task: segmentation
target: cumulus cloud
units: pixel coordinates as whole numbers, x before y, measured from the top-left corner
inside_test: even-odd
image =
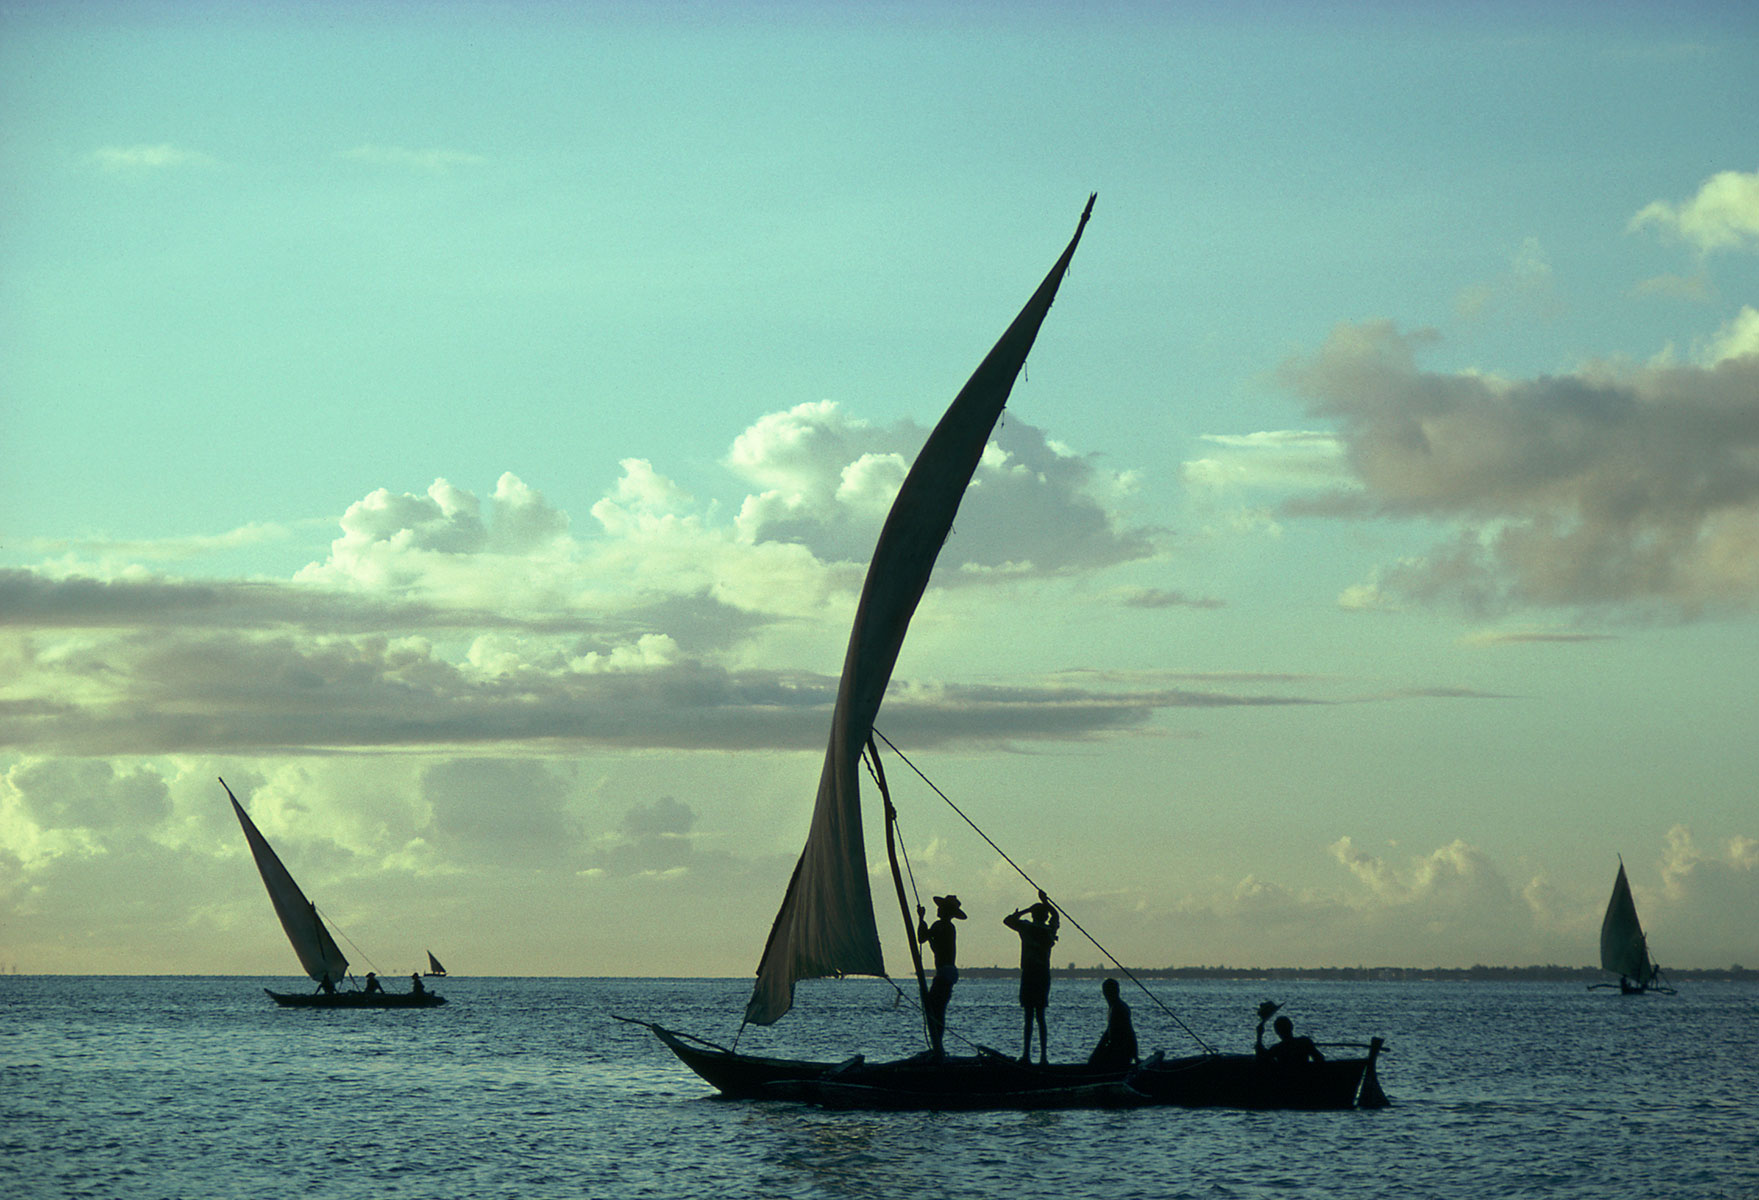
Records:
[[[1633,217],[1629,227],[1633,231],[1654,227],[1693,246],[1702,253],[1721,250],[1759,250],[1759,172],[1722,171],[1706,180],[1691,199],[1679,203],[1656,201],[1646,206]]]
[[[1559,898],[1539,880],[1517,886],[1483,850],[1459,839],[1429,852],[1394,859],[1366,851],[1346,836],[1329,846],[1329,855],[1346,874],[1343,882],[1296,891],[1248,876],[1226,899],[1211,902],[1221,919],[1232,925],[1280,927],[1285,961],[1319,966],[1392,963],[1460,967],[1478,963],[1504,965],[1581,961],[1591,938],[1589,897],[1580,897],[1557,912]]]
[[[300,578],[318,583],[349,584],[379,591],[393,591],[423,582],[460,584],[466,571],[480,578],[481,559],[496,559],[496,577],[523,561],[542,561],[569,553],[568,518],[517,477],[508,472],[500,478],[485,512],[478,496],[439,478],[420,496],[381,488],[349,507],[341,519],[343,536],[333,542],[329,561],[302,571]],[[529,572],[519,572],[529,582]]]
[[[1296,892],[1249,878],[1237,886],[1231,900],[1214,905],[1226,920],[1275,921],[1298,933],[1332,963],[1391,962],[1444,966],[1592,963],[1612,872],[1583,892],[1559,887],[1542,874],[1514,881],[1480,848],[1460,839],[1429,852],[1393,857],[1371,853],[1346,836],[1329,846],[1330,857],[1348,874],[1349,885]],[[1653,861],[1627,860],[1627,868],[1652,949],[1661,963],[1727,967],[1729,947],[1750,967],[1759,950],[1749,916],[1759,904],[1759,840],[1738,836],[1713,849],[1699,848],[1687,827],[1675,826]]]
[[[1418,353],[1436,341],[1433,332],[1401,333],[1386,321],[1338,328],[1318,353],[1284,365],[1284,382],[1309,400],[1313,415],[1335,420],[1353,485],[1293,501],[1288,511],[1341,518],[1402,517],[1451,522],[1459,532],[1425,556],[1384,567],[1373,583],[1349,596],[1351,604],[1448,603],[1485,615],[1528,607],[1566,606],[1689,619],[1712,611],[1751,610],[1759,598],[1759,356],[1748,349],[1758,326],[1744,311],[1696,364],[1593,365],[1567,375],[1513,381],[1475,373],[1432,374],[1417,367]]]
[[[1516,880],[1484,850],[1461,838],[1421,852],[1370,851],[1348,836],[1336,839],[1323,853],[1333,869],[1299,885],[1257,873],[1238,878],[1219,876],[1142,903],[1140,896],[1095,897],[1084,906],[1104,909],[1093,920],[1143,938],[1147,945],[1178,945],[1178,964],[1341,966],[1403,965],[1460,968],[1475,965],[1589,964],[1611,876],[1587,889],[1556,887],[1542,873]]]
[[[1748,836],[1733,836],[1719,846],[1701,848],[1687,826],[1671,827],[1659,861],[1661,886],[1655,894],[1639,889],[1637,899],[1653,952],[1659,961],[1713,961],[1718,948],[1735,946],[1736,961],[1751,968],[1759,959],[1759,934],[1755,930],[1750,915],[1759,909],[1759,839]]]
[[[751,492],[732,518],[667,478],[647,460],[631,457],[581,532],[539,491],[508,472],[485,497],[442,477],[421,492],[379,488],[346,509],[327,556],[283,580],[198,580],[129,567],[82,567],[71,554],[51,566],[0,571],[0,647],[15,681],[0,694],[0,747],[56,753],[272,752],[350,747],[466,747],[500,743],[794,747],[818,738],[834,681],[753,652],[749,643],[775,626],[824,643],[833,664],[873,542],[906,463],[926,433],[906,425],[880,431],[828,405],[809,405],[760,419],[733,445],[726,465]],[[1012,421],[988,450],[934,582],[969,590],[993,574],[1015,582],[1095,570],[1153,553],[1153,538],[1118,515],[1134,481],[1051,443],[1038,429]],[[1140,726],[1155,708],[1192,702],[1175,691],[1078,690],[1060,682],[993,690],[902,679],[892,718],[920,724],[930,739],[1082,738]],[[1134,605],[1204,604],[1166,592],[1141,591],[1122,599]]]
[[[779,541],[800,544],[824,560],[861,561],[870,552],[881,522],[928,431],[907,423],[880,430],[846,416],[835,403],[805,404],[765,418],[738,437],[727,465],[758,489],[745,499],[737,519],[738,531],[750,542]],[[941,560],[941,585],[956,582],[948,568],[969,573],[998,569],[1031,575],[1053,575],[1140,559],[1153,553],[1149,531],[1128,529],[1106,503],[1129,493],[1134,481],[1054,444],[1039,430],[1023,422],[1004,419],[985,450]]]

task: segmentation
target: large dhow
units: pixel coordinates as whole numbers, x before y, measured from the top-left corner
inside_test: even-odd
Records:
[[[418,986],[407,992],[385,992],[371,973],[366,985],[336,990],[346,980],[352,983],[347,960],[313,905],[221,778],[277,915],[303,969],[319,987],[314,993],[285,993],[264,989],[279,1005],[290,1007],[353,1008],[426,1008],[446,1003],[444,998]]]
[[[1674,989],[1666,984],[1661,968],[1649,957],[1646,937],[1640,923],[1621,857],[1612,893],[1603,920],[1600,937],[1601,968],[1619,976],[1617,983],[1600,983],[1589,985],[1591,989],[1616,987],[1622,994],[1633,995],[1655,992],[1673,995]]]
[[[926,980],[895,846],[895,814],[879,760],[874,724],[906,632],[968,485],[1093,212],[1091,196],[1071,240],[1037,290],[953,401],[923,446],[889,512],[870,563],[848,644],[809,833],[763,952],[743,1023],[769,1026],[790,1010],[798,980],[851,975],[886,976],[865,857],[858,775],[865,756],[883,802],[887,849],[918,985],[926,1009]],[[1032,1065],[984,1048],[969,1056],[925,1054],[873,1063],[858,1055],[836,1062],[752,1056],[651,1022],[619,1018],[650,1029],[677,1057],[727,1098],[801,1100],[833,1107],[966,1109],[1166,1105],[1325,1109],[1385,1104],[1373,1072],[1378,1039],[1364,1057],[1282,1068],[1256,1056],[1207,1053],[1177,1060],[1157,1056],[1141,1066],[1101,1068],[1081,1063]]]

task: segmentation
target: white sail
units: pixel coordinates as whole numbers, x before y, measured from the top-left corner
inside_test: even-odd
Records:
[[[345,976],[349,963],[322,923],[314,906],[307,898],[222,779],[222,785],[231,801],[278,917],[306,973],[315,981],[340,982]]]
[[[1602,968],[1640,985],[1649,984],[1657,972],[1649,958],[1646,942],[1636,911],[1624,868],[1621,860],[1613,891],[1603,919],[1600,942]]]
[[[1091,196],[1070,243],[1041,285],[954,400],[922,448],[892,506],[870,563],[848,646],[808,838],[771,931],[744,1018],[750,1023],[771,1024],[789,1010],[798,979],[850,974],[885,975],[868,882],[859,797],[858,766],[911,619],[968,484],[1068,266],[1093,207]]]

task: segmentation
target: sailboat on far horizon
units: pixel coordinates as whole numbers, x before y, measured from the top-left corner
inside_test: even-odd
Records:
[[[1666,984],[1660,967],[1650,959],[1645,935],[1639,920],[1621,856],[1613,889],[1603,920],[1600,938],[1601,968],[1620,976],[1617,983],[1606,982],[1589,985],[1591,990],[1617,988],[1622,994],[1631,995],[1651,993],[1674,994],[1675,989]]]
[[[375,975],[369,973],[367,987],[338,992],[337,985],[349,978],[348,962],[316,910],[221,777],[220,781],[233,807],[280,922],[305,972],[319,985],[315,993],[283,993],[263,989],[278,1004],[285,1007],[360,1008],[420,1008],[446,1004],[444,997],[422,990],[387,992],[378,987]]]
[[[447,977],[447,971],[431,951],[426,951],[429,965],[425,974],[429,977]]]
[[[970,481],[1088,223],[1094,201],[1090,196],[1074,235],[1051,270],[957,395],[926,441],[897,493],[872,555],[847,646],[810,828],[762,954],[742,1024],[771,1025],[790,1010],[798,980],[857,975],[886,977],[864,847],[859,777],[865,761],[883,805],[887,854],[920,994],[927,1007],[927,984],[895,847],[896,817],[880,762],[876,720],[909,625]],[[1374,1077],[1380,1039],[1367,1044],[1368,1054],[1283,1069],[1251,1054],[1155,1058],[1138,1067],[1097,1067],[1084,1062],[1029,1064],[978,1046],[976,1055],[958,1056],[927,1052],[896,1061],[868,1063],[860,1054],[835,1063],[747,1055],[645,1020],[618,1018],[647,1028],[685,1064],[729,1099],[790,1099],[843,1108],[1011,1109],[1148,1105],[1308,1108],[1378,1107],[1387,1103]]]

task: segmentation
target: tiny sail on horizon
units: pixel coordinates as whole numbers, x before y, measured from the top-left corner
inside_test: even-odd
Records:
[[[906,633],[963,496],[1071,260],[1094,205],[1090,196],[1071,240],[1042,283],[955,398],[923,446],[900,489],[881,532],[865,580],[846,654],[809,833],[766,944],[743,1019],[751,1024],[770,1025],[792,1008],[794,985],[800,979],[844,975],[886,975],[867,875],[859,792],[859,764]]]
[[[426,952],[429,966],[427,973],[430,977],[444,977],[447,973],[444,967],[430,950]]]
[[[1647,989],[1656,983],[1661,970],[1651,959],[1621,858],[1613,890],[1603,920],[1600,938],[1601,965],[1604,970],[1617,974],[1640,989]]]
[[[324,926],[313,903],[308,899],[225,783],[221,779],[283,928],[304,970],[317,983],[338,983],[346,977],[348,961]]]

